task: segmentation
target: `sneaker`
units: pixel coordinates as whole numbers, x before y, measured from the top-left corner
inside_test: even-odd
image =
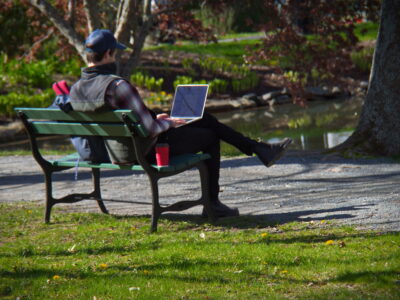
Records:
[[[239,210],[236,208],[231,208],[226,205],[225,205],[218,201],[217,203],[212,203],[211,206],[214,212],[214,217],[218,218],[229,217],[235,217],[239,216]],[[202,215],[201,215],[203,218],[207,218],[208,216],[207,212],[205,208],[203,208]]]
[[[259,143],[255,146],[254,151],[254,152],[260,160],[266,167],[270,167],[279,159],[280,159],[285,152],[292,141],[293,140],[289,138],[285,138],[284,140],[278,143],[268,144],[270,143]]]

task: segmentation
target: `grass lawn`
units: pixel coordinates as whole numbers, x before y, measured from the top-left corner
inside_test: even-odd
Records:
[[[180,44],[178,43],[174,45],[168,45],[164,44],[159,46],[150,47],[145,50],[148,50],[179,51],[189,53],[194,53],[202,55],[206,55],[223,57],[237,63],[243,63],[243,56],[246,52],[246,48],[250,46],[254,46],[260,43],[260,40],[241,40],[243,41],[238,41],[219,43],[215,43],[201,44],[190,42],[184,42]]]
[[[165,217],[160,220],[159,231],[154,234],[148,234],[150,219],[143,217],[119,217],[100,214],[58,212],[53,214],[53,222],[49,225],[43,224],[43,207],[32,204],[1,204],[0,231],[0,297],[7,299],[281,299],[289,298],[310,299],[398,299],[400,295],[400,235],[396,233],[382,233],[356,230],[350,227],[340,227],[325,221],[273,225],[251,216],[222,220],[212,225],[197,217]]]

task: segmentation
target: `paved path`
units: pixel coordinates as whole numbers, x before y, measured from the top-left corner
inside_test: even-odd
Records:
[[[378,159],[348,160],[333,156],[324,156],[317,153],[294,151],[290,152],[271,168],[266,168],[254,157],[250,158],[242,157],[223,160],[221,172],[221,200],[228,205],[238,207],[242,215],[247,215],[270,222],[284,223],[294,221],[307,221],[332,220],[340,224],[352,224],[358,227],[386,231],[400,231],[400,164],[390,160]],[[104,198],[111,201],[106,203],[112,214],[134,214],[147,215],[151,213],[150,198],[150,189],[145,174],[135,172],[103,170],[102,175],[102,192]],[[30,156],[18,157],[0,157],[0,202],[30,201],[43,203],[44,191],[43,177],[37,164]],[[174,199],[184,200],[199,193],[199,183],[197,171],[192,170],[177,176],[160,180],[160,191],[164,196],[164,203],[170,203]],[[84,191],[91,184],[90,173],[80,168],[78,175],[78,181],[74,181],[74,169],[55,176],[55,196],[62,196],[65,191]],[[95,201],[84,201],[73,205],[59,205],[69,211],[85,211],[100,212]],[[184,214],[200,214],[201,208],[197,207],[184,212]],[[111,202],[115,200],[128,200],[132,203]]]

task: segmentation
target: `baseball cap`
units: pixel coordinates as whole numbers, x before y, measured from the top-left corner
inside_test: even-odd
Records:
[[[85,51],[90,52],[102,53],[109,49],[126,49],[127,47],[123,44],[119,43],[115,38],[113,34],[110,30],[102,29],[96,29],[88,36],[85,42],[85,47],[86,47]]]

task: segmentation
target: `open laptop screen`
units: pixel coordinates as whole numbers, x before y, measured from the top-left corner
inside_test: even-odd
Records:
[[[203,114],[205,103],[207,96],[208,89],[208,85],[178,85],[176,89],[171,112],[171,117],[176,118],[201,118]]]

